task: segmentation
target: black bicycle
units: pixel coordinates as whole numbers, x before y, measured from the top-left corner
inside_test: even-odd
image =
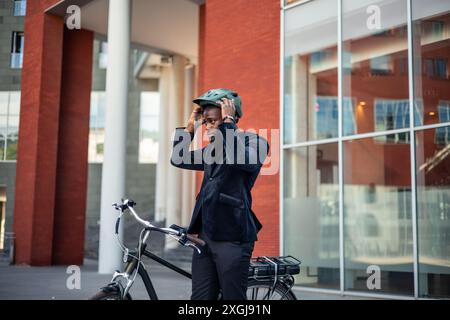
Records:
[[[118,240],[123,252],[125,264],[122,272],[115,272],[110,283],[100,289],[90,300],[132,300],[130,290],[135,281],[138,274],[142,279],[150,299],[157,301],[158,297],[149,275],[142,261],[145,256],[178,273],[190,279],[191,274],[147,250],[146,243],[152,231],[164,233],[176,239],[181,245],[189,247],[201,253],[201,248],[206,244],[203,240],[188,234],[184,228],[174,225],[167,228],[160,228],[153,225],[148,221],[141,219],[133,208],[137,204],[132,200],[127,199],[118,204],[113,204],[114,208],[120,212],[115,228],[115,232],[118,237],[121,216],[128,210],[136,220],[144,226],[140,234],[137,248],[131,251]],[[297,300],[292,288],[295,281],[293,275],[300,273],[300,261],[291,256],[272,257],[262,256],[250,260],[247,296],[248,300]]]

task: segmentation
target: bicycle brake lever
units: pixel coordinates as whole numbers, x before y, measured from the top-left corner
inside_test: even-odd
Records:
[[[196,250],[198,254],[201,254],[201,250],[196,246],[193,244],[189,242],[188,242],[184,245],[190,247]]]

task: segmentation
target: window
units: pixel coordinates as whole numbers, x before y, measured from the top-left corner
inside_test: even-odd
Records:
[[[282,200],[285,212],[284,231],[284,242],[285,252],[294,256],[302,258],[302,266],[300,274],[296,277],[296,283],[311,287],[317,287],[338,289],[340,277],[339,270],[339,216],[338,143],[331,143],[304,147],[289,148],[284,151],[284,196]]]
[[[14,3],[14,16],[25,16],[26,14],[26,0],[15,0]]]
[[[400,100],[375,99],[375,125],[376,131],[380,131],[400,129],[409,127],[409,100],[402,99]],[[408,135],[405,133],[398,133],[385,136],[381,136],[374,139],[379,142],[402,143],[410,143],[407,139]],[[415,105],[415,118],[420,120],[420,116],[423,112],[423,104],[421,100],[416,100]]]
[[[20,106],[20,92],[0,92],[0,161],[11,160],[16,160],[16,156],[18,137]]]
[[[344,52],[343,57],[343,74],[342,85],[343,95],[353,97],[362,103],[361,107],[357,106],[355,117],[358,131],[354,134],[375,132],[382,129],[390,131],[396,124],[376,127],[373,120],[376,113],[376,107],[374,103],[377,99],[396,100],[408,100],[409,96],[408,87],[408,70],[404,68],[400,74],[400,66],[404,61],[408,61],[407,16],[406,2],[402,0],[364,1],[343,0],[342,5],[342,44]],[[379,26],[367,26],[371,21],[367,12],[368,6],[378,8],[381,17]],[[350,119],[343,118],[344,128]],[[396,119],[387,119],[394,114],[388,113],[386,119],[396,121]]]
[[[366,270],[369,265],[376,265],[380,268],[382,284],[376,293],[385,293],[411,295],[413,291],[413,259],[411,206],[404,203],[411,201],[410,176],[410,144],[387,146],[377,144],[375,138],[362,138],[343,142],[344,162],[344,230],[345,286],[346,290],[368,291]],[[369,203],[364,199],[368,188],[376,190],[376,197]],[[409,141],[409,137],[405,137],[405,141]]]
[[[160,97],[159,92],[141,92],[140,107],[140,123],[139,146],[139,163],[157,163],[158,157],[158,143],[159,121],[159,111]]]
[[[388,55],[385,55],[381,56],[370,59],[370,64],[371,74],[372,76],[381,75],[388,75],[393,73],[393,66],[391,57]]]
[[[421,35],[426,37],[437,38],[442,38],[444,35],[445,25],[445,21],[433,20],[423,20],[421,24]]]
[[[450,170],[450,126],[439,128],[416,131],[416,149],[417,196],[418,250],[419,292],[420,296],[431,298],[448,298],[450,294]],[[446,133],[446,138],[435,142],[436,137],[445,137],[440,133]]]
[[[448,60],[445,58],[433,58],[431,59],[426,59],[424,60],[423,71],[424,75],[431,78],[436,78],[441,80],[445,80],[449,79],[447,64],[448,66]]]
[[[294,5],[286,12],[284,22],[284,70],[283,143],[289,146],[283,148],[283,191],[284,228],[283,254],[291,254],[302,258],[303,269],[296,279],[296,283],[307,287],[337,289],[341,280],[339,270],[339,219],[338,142],[324,143],[323,139],[333,139],[338,137],[339,118],[337,36],[337,0],[319,0],[315,1],[288,2],[302,5]],[[343,112],[350,120],[344,129],[350,134],[355,131],[354,100],[346,97],[343,102]],[[312,145],[298,147],[291,145],[304,143]]]
[[[415,99],[423,99],[423,107],[422,121],[415,121],[414,125],[428,125],[450,121],[445,116],[445,110],[440,106],[444,106],[438,100],[450,101],[450,90],[448,90],[450,77],[450,43],[449,39],[450,21],[450,1],[432,0],[426,1],[414,0],[412,2],[413,35],[414,87]],[[436,130],[437,138],[441,138],[443,130]]]
[[[89,163],[99,163],[103,162],[104,133],[105,123],[106,99],[106,92],[91,92],[90,124],[89,140],[88,159]]]
[[[317,131],[317,137],[325,139],[337,136],[338,132],[338,97],[318,96],[316,99],[315,107],[316,115],[316,122],[315,126]],[[346,122],[344,129],[344,134],[353,134],[356,130],[356,124],[354,111],[355,99],[344,98],[343,107],[343,116],[351,120]]]
[[[284,92],[284,143],[289,144],[333,138],[338,136],[337,98],[338,94],[337,68],[338,64],[337,53],[337,2],[333,0],[311,1],[287,10],[285,18],[285,50],[284,81],[285,85]],[[346,124],[351,132],[352,123]],[[354,121],[354,117],[350,117],[350,121]],[[316,12],[321,12],[320,16]]]
[[[99,55],[99,60],[98,65],[99,69],[105,69],[107,68],[108,56],[108,46],[107,42],[102,41],[100,42]]]
[[[446,145],[450,144],[450,127],[441,127],[435,129],[435,144],[439,146]],[[439,120],[440,123],[450,122],[450,101],[440,101],[438,106]]]
[[[12,34],[11,58],[11,68],[16,69],[22,69],[23,57],[24,34],[24,32],[14,31]]]

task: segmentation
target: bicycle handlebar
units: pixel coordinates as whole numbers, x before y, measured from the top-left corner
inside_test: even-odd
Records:
[[[203,240],[196,237],[190,235],[185,232],[185,229],[179,227],[176,229],[171,227],[173,226],[178,227],[174,225],[169,228],[163,228],[157,227],[153,225],[148,221],[141,219],[133,208],[136,203],[132,200],[125,199],[127,200],[121,202],[123,203],[120,205],[116,203],[113,204],[116,210],[123,212],[127,209],[129,209],[134,218],[140,223],[147,228],[167,234],[179,237],[179,242],[184,245],[192,247],[188,242],[186,245],[186,240],[191,241],[194,245],[193,247],[198,250],[195,245],[202,247],[206,244]],[[118,230],[118,225],[120,220],[120,216],[116,224],[116,234]]]

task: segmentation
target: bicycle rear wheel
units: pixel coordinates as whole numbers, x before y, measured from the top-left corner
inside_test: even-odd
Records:
[[[297,300],[297,298],[289,286],[282,282],[278,282],[273,289],[273,280],[269,279],[265,280],[248,279],[247,300]]]

